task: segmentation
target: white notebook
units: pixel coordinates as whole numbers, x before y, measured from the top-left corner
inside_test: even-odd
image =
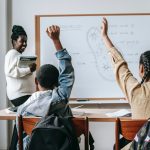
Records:
[[[36,62],[37,56],[20,56],[18,63],[18,67],[22,68],[26,68],[27,67],[31,64]]]

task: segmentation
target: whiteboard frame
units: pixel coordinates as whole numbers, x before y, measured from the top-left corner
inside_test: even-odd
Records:
[[[35,46],[37,58],[37,69],[41,68],[40,67],[40,43],[41,45],[40,36],[40,24],[41,18],[50,17],[67,17],[82,16],[132,16],[130,15],[135,16],[133,15],[138,16],[140,15],[143,16],[141,15],[146,16],[150,16],[150,13],[118,13],[118,14],[116,13],[114,14],[60,14],[44,15],[35,15]],[[113,98],[109,97],[107,98],[69,98],[72,100],[82,99],[91,100],[114,100],[127,99],[124,97],[114,97],[116,98],[112,97]]]

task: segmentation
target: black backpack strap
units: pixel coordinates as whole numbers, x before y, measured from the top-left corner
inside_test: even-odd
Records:
[[[95,149],[94,145],[94,141],[95,142],[93,137],[90,131],[89,132],[89,142],[90,150],[94,150]],[[74,135],[75,137],[75,130],[71,127],[73,126],[68,125],[68,123],[64,120],[63,119],[63,124],[69,129],[73,137]],[[71,124],[71,118],[73,117],[66,117]]]
[[[76,150],[80,150],[78,140],[76,136],[75,129],[73,128],[71,119],[74,117],[70,116],[67,116],[69,117],[61,117],[61,122],[62,120],[63,124],[68,132],[68,136],[72,142],[71,145],[72,149]]]
[[[16,150],[18,139],[18,135],[17,131],[16,124],[14,126],[13,133],[10,146],[9,150]]]
[[[65,101],[63,99],[62,101],[52,102],[49,107],[48,112],[47,110],[46,116],[49,116],[53,114],[57,116],[59,116],[59,114],[60,110],[65,109],[67,105]]]
[[[58,116],[62,116],[59,114],[59,110],[61,110],[66,107],[67,103],[67,100],[65,99],[60,99],[62,100],[53,101],[50,103],[49,108],[46,114],[46,116],[49,116],[53,114],[53,115]],[[60,96],[58,97],[62,97],[59,95],[59,92],[56,93]]]
[[[90,131],[89,132],[89,140],[90,150],[94,150],[95,149],[94,144],[95,141],[94,140],[92,135]]]
[[[68,131],[69,135],[67,136],[72,136],[70,137],[75,136],[75,131],[73,130],[71,121],[72,117],[70,116],[66,116],[68,117],[59,117],[62,123]]]

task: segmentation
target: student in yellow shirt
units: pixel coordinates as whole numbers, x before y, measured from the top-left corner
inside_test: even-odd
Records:
[[[132,117],[134,119],[146,119],[150,118],[150,50],[145,52],[141,54],[139,62],[139,74],[142,79],[140,83],[133,75],[129,69],[128,66],[127,62],[126,62],[121,54],[115,47],[109,37],[108,32],[108,23],[106,19],[107,18],[103,18],[101,28],[101,34],[104,44],[107,48],[111,58],[113,66],[113,69],[115,73],[116,80],[121,89],[125,95],[131,107]]]
[[[132,116],[132,118],[139,119],[148,119],[150,116],[150,51],[147,51],[141,54],[139,62],[139,74],[142,79],[142,81],[140,82],[134,77],[128,67],[127,63],[124,59],[120,52],[116,49],[109,37],[107,33],[108,29],[108,24],[106,18],[103,18],[101,29],[101,33],[102,39],[104,43],[107,48],[111,58],[117,82],[125,95],[128,101],[131,106]]]

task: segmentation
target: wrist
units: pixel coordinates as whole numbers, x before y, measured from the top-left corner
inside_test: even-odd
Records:
[[[103,35],[102,38],[104,40],[108,39],[108,35]]]
[[[105,35],[106,36],[102,36],[104,37],[102,38],[104,43],[107,48],[108,49],[113,48],[111,47],[115,47],[114,46],[110,39],[109,40],[109,36]]]
[[[55,40],[53,40],[53,42],[57,51],[64,49],[63,48],[61,43],[59,39]]]
[[[30,68],[30,71],[31,73],[34,72],[33,68]]]
[[[31,74],[33,72],[32,69],[32,68],[29,67],[30,69]]]
[[[60,41],[60,39],[53,39],[54,44],[55,43],[59,43]]]

